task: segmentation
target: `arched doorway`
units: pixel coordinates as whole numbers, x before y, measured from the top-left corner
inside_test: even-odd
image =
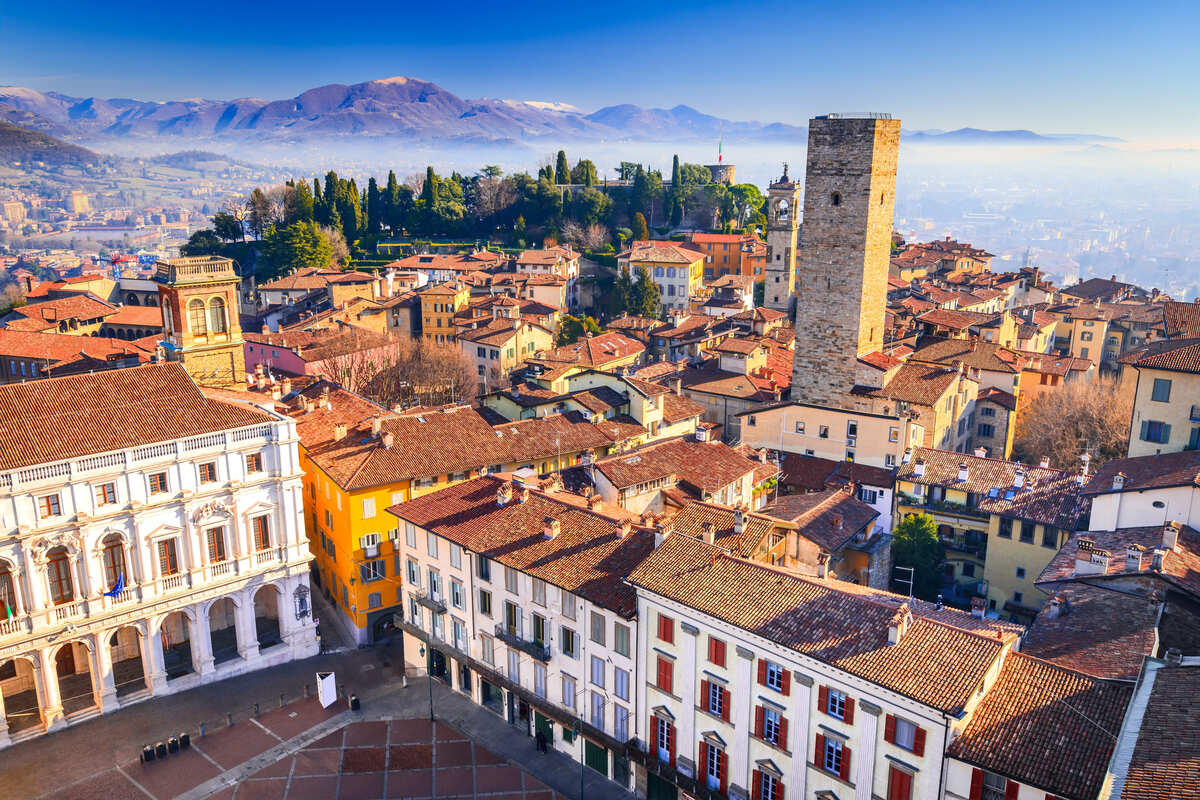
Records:
[[[6,722],[10,735],[40,725],[42,721],[37,686],[37,678],[33,663],[29,658],[19,657],[0,663],[0,693],[3,697]]]
[[[113,676],[117,696],[121,697],[148,688],[141,653],[141,631],[135,627],[129,626],[116,630],[108,640],[112,664]]]
[[[209,610],[208,617],[210,638],[214,664],[219,664],[239,657],[236,627],[237,606],[231,598],[225,596],[213,603]]]
[[[55,654],[55,669],[64,717],[94,707],[96,703],[92,672],[90,666],[90,653],[87,647],[79,642],[70,642],[59,648]]]
[[[254,596],[254,612],[257,636],[260,650],[282,643],[279,613],[279,590],[273,585],[269,584],[258,589]]]
[[[164,669],[168,680],[181,677],[193,672],[192,652],[189,634],[189,619],[183,612],[177,611],[168,615],[163,621],[160,628],[160,635],[163,653]]]

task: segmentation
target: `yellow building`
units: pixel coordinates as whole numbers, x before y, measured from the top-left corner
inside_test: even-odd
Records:
[[[614,420],[595,424],[578,414],[561,414],[492,426],[474,408],[462,407],[398,414],[327,382],[316,382],[290,398],[289,405],[297,424],[304,481],[305,520],[314,562],[313,584],[323,590],[339,613],[337,623],[360,643],[369,643],[389,633],[393,611],[399,606],[400,576],[396,559],[395,520],[385,508],[484,474],[529,468],[543,474],[579,464],[586,458],[599,458],[636,440],[646,432],[640,426]]]
[[[894,519],[898,522],[908,515],[927,514],[933,518],[946,553],[943,569],[944,596],[962,605],[975,596],[985,598],[989,611],[1023,622],[1031,621],[1047,598],[1033,583],[1074,529],[1080,517],[1080,482],[1072,474],[1044,466],[1028,467],[1015,462],[919,447],[905,455],[896,476]]]
[[[456,281],[426,287],[418,293],[421,305],[422,332],[426,339],[442,343],[454,341],[456,329],[454,319],[456,313],[467,307],[470,295],[470,286]]]
[[[1200,449],[1200,341],[1195,339],[1158,341],[1146,346],[1142,356],[1131,362],[1137,374],[1127,456],[1131,457]]]
[[[244,345],[238,311],[238,277],[231,259],[214,256],[197,256],[158,262],[155,278],[159,285],[159,303],[162,311],[168,359],[180,361],[198,384],[216,386],[241,387],[245,378]]]

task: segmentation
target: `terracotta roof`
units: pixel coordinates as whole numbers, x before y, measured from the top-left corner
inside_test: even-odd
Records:
[[[748,241],[754,241],[754,237],[748,234],[726,234],[699,232],[693,232],[687,235],[690,242],[721,243],[742,243]]]
[[[818,491],[848,483],[877,487],[893,488],[895,480],[895,469],[872,466],[856,462],[837,461],[787,452],[783,458],[781,483],[807,491]]]
[[[747,321],[764,322],[771,322],[787,318],[787,313],[764,307],[756,307],[755,309],[747,311],[743,311],[730,317],[733,320],[741,322]]]
[[[925,337],[918,341],[918,347],[909,357],[909,362],[921,362],[953,366],[961,363],[968,367],[986,371],[1009,373],[1017,373],[1025,359],[1012,351],[997,344],[980,340],[944,339]]]
[[[722,396],[770,402],[778,399],[775,393],[770,386],[770,380],[717,369],[716,359],[711,359],[709,363],[701,367],[689,367],[679,373],[682,385],[687,390]],[[787,384],[777,382],[777,389],[782,390],[787,389]]]
[[[574,343],[538,353],[536,360],[595,367],[602,366],[643,353],[646,345],[639,341],[615,332],[609,332],[593,336],[587,336]]]
[[[911,462],[899,466],[895,479],[913,483],[940,486],[977,494],[977,508],[985,513],[1042,523],[1072,531],[1085,507],[1080,501],[1080,487],[1072,473],[1056,469],[1022,465],[1016,462],[929,448],[915,448]],[[959,466],[967,465],[967,480],[959,481]],[[1019,471],[1024,473],[1024,481],[1020,490],[1014,485]],[[918,461],[924,462],[924,476],[917,477]]]
[[[541,249],[528,249],[521,252],[515,259],[517,264],[547,264],[552,265],[556,264],[561,260],[572,260],[578,258],[580,254],[567,247],[558,246]]]
[[[636,243],[632,248],[621,255],[632,263],[660,263],[693,264],[706,258],[705,254],[678,243],[654,241],[655,242]]]
[[[1171,348],[1161,348],[1152,353],[1147,354],[1133,362],[1135,367],[1192,373],[1200,373],[1200,339],[1176,340],[1177,347]]]
[[[1183,303],[1183,302],[1168,301],[1164,303],[1162,308],[1165,332],[1167,336],[1173,338],[1200,337],[1200,302]]]
[[[1136,577],[1156,577],[1193,597],[1200,598],[1200,533],[1184,524],[1180,526],[1177,548],[1165,552],[1162,570],[1153,569],[1153,551],[1162,546],[1164,525],[1142,527],[1119,529],[1115,531],[1084,531],[1074,533],[1043,570],[1036,580],[1037,584],[1051,584],[1060,581],[1080,580],[1089,582]],[[1107,570],[1079,574],[1076,570],[1077,554],[1086,560],[1097,550],[1109,553]],[[1142,548],[1139,566],[1136,570],[1127,569],[1127,550],[1135,544]]]
[[[13,319],[7,326],[27,330],[39,330],[56,327],[59,321],[70,319],[88,320],[108,317],[117,313],[117,307],[96,297],[89,293],[82,293],[77,295],[69,296],[14,308],[10,313],[20,315],[25,320]]]
[[[1091,800],[1099,794],[1132,691],[1131,685],[1100,680],[1020,653],[1009,653],[999,676],[979,704],[966,727],[948,748],[946,755],[1052,794],[1076,800]]]
[[[878,351],[873,351],[858,357],[858,360],[871,366],[881,370],[886,371],[899,366],[903,363],[901,360]]]
[[[746,355],[756,352],[764,347],[764,342],[731,336],[712,347],[712,350],[722,353],[728,353]]]
[[[743,512],[743,529],[740,535],[735,530],[736,510],[730,507],[707,502],[691,501],[686,503],[672,521],[675,533],[699,539],[703,536],[706,524],[713,524],[715,544],[742,556],[751,556],[756,547],[777,524],[774,520],[760,513]]]
[[[662,325],[661,321],[647,317],[623,315],[611,321],[605,325],[607,329],[618,331],[630,330],[647,331]]]
[[[995,387],[989,387],[985,389],[981,389],[977,397],[977,403],[982,402],[990,402],[1000,406],[1009,411],[1015,411],[1017,407],[1017,398],[1011,393]]]
[[[1120,796],[1120,800],[1194,800],[1200,797],[1200,725],[1200,706],[1196,701],[1200,694],[1200,666],[1163,666],[1155,670],[1155,675]]]
[[[1075,285],[1061,290],[1062,294],[1078,297],[1088,300],[1102,299],[1112,297],[1132,285],[1104,278],[1095,277],[1081,282]]]
[[[134,357],[146,362],[155,352],[154,346],[146,347],[137,342],[104,337],[22,331],[0,328],[0,356],[45,361],[53,372],[69,365],[92,360],[104,362],[115,358]]]
[[[1200,451],[1181,451],[1177,452],[1111,460],[1104,463],[1084,488],[1084,495],[1095,495],[1120,491],[1134,491],[1185,486],[1200,487]],[[1124,475],[1123,489],[1118,490],[1113,487],[1114,478],[1118,472]]]
[[[636,595],[623,579],[654,550],[654,533],[636,528],[622,538],[620,522],[555,499],[546,493],[532,489],[523,503],[515,496],[502,507],[498,503],[497,492],[510,482],[492,475],[461,483],[389,508],[390,513],[506,566],[512,567],[573,593],[626,618],[632,618],[636,610]],[[544,535],[547,516],[559,524],[559,532],[551,539]]]
[[[1057,607],[1048,602],[1034,620],[1021,645],[1022,652],[1098,678],[1136,680],[1145,657],[1154,656],[1158,639],[1157,627],[1160,603],[1145,597],[1082,583],[1073,583],[1056,587],[1054,594],[1060,601]]]
[[[162,310],[156,306],[124,305],[119,307],[116,313],[105,317],[105,325],[128,325],[142,327],[154,327],[161,328],[163,324]]]
[[[838,551],[852,540],[857,533],[870,531],[870,527],[880,513],[840,487],[816,492],[780,496],[771,504],[761,510],[761,514],[795,523],[799,533],[830,553]]]
[[[996,314],[938,308],[917,316],[917,321],[954,330],[965,330],[970,327],[988,322],[995,318]]]
[[[744,456],[734,448],[720,442],[698,442],[688,436],[644,445],[634,450],[607,457],[596,462],[595,467],[617,488],[625,488],[675,475],[680,482],[685,482],[702,491],[715,492],[753,472],[757,462]]]
[[[256,333],[248,332],[243,334],[245,341],[254,344],[289,350],[307,362],[319,361],[347,353],[385,347],[395,342],[392,338],[369,329],[348,324],[331,328],[317,328],[309,330],[293,329],[271,333]]]
[[[663,422],[669,424],[676,423],[688,418],[702,416],[705,408],[684,395],[679,395],[669,391],[663,396]]]
[[[915,615],[898,644],[888,645],[888,630],[898,608],[831,581],[808,579],[727,555],[723,549],[683,536],[670,536],[628,577],[631,584],[677,602],[939,710],[957,714],[973,696],[1005,646],[1003,639],[972,633]]]
[[[166,441],[272,421],[274,417],[258,409],[237,406],[205,397],[179,363],[164,363],[0,386],[0,470],[7,470]]]
[[[875,397],[887,398],[919,405],[931,406],[937,403],[948,391],[952,391],[960,376],[957,370],[907,363],[900,367],[883,388],[857,387],[855,393]]]

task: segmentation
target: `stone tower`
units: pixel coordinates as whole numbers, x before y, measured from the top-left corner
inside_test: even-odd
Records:
[[[795,283],[796,250],[799,220],[799,187],[789,178],[787,164],[784,164],[783,176],[768,186],[768,219],[766,233],[766,261],[764,269],[765,287],[765,306],[791,315]]]
[[[901,122],[886,114],[831,114],[810,120],[804,198],[804,231],[797,282],[796,331],[792,399],[829,407],[852,408],[851,391],[858,381],[858,357],[882,349],[898,152]]]
[[[243,388],[245,379],[244,343],[238,313],[238,277],[231,259],[214,256],[201,256],[175,259],[158,263],[155,279],[158,284],[159,304],[163,314],[167,359],[180,362],[199,385]]]

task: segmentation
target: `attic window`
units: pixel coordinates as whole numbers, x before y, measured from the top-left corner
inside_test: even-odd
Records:
[[[427,421],[426,420],[424,416],[417,416],[417,419],[419,423],[423,424]]]
[[[988,490],[987,497],[990,499],[995,499],[999,497],[1000,490],[997,488],[992,488]]]
[[[1015,497],[1016,491],[1012,489],[1010,489],[1005,492],[1004,499],[1007,500],[1011,500]]]

